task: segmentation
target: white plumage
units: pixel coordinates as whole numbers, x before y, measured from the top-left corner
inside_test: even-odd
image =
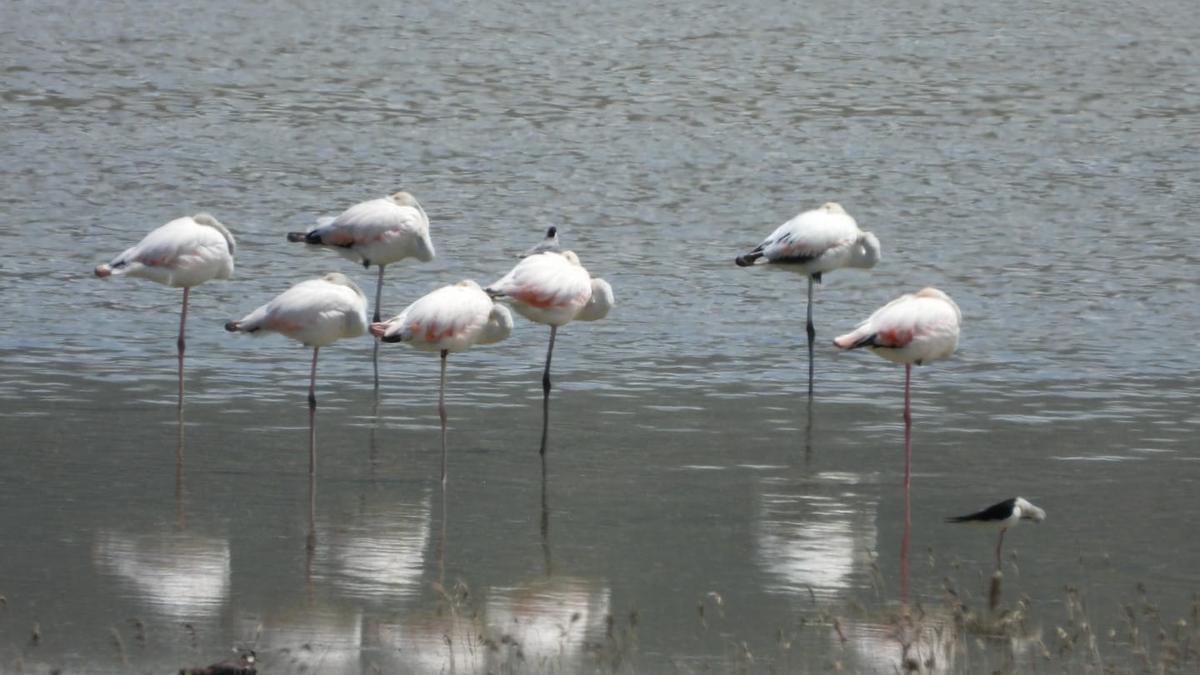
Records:
[[[861,231],[856,222],[839,203],[829,202],[816,209],[803,212],[776,228],[767,238],[748,254],[738,257],[737,264],[741,266],[770,263],[780,265],[790,270],[820,279],[822,273],[845,267],[873,268],[880,258],[880,245],[873,233]]]
[[[319,349],[340,339],[362,336],[368,330],[366,299],[361,289],[343,274],[329,273],[320,278],[300,282],[253,311],[240,320],[227,322],[225,326],[227,331],[260,334],[267,332],[279,333],[313,348],[308,399],[310,414],[310,473],[315,472],[316,458],[315,433],[315,416],[316,404],[315,383]]]
[[[430,262],[436,254],[430,237],[428,217],[419,203],[410,193],[400,191],[386,197],[362,202],[351,207],[330,222],[319,225],[304,233],[294,232],[288,234],[288,240],[331,249],[340,255],[368,267],[376,264],[378,271],[373,318],[377,323],[382,317],[382,293],[385,269],[388,264],[411,257],[423,262]],[[374,379],[377,388],[379,384],[378,359],[378,342],[373,347]]]
[[[238,321],[225,324],[228,331],[249,333],[276,332],[298,341],[306,346],[317,347],[328,345],[339,339],[362,336],[367,331],[366,300],[361,288],[341,273],[330,273],[318,278],[298,283]]]
[[[505,302],[521,315],[534,322],[549,325],[551,330],[543,377],[543,423],[541,453],[545,453],[548,428],[548,402],[551,385],[549,372],[557,329],[573,320],[595,321],[606,317],[615,303],[612,286],[602,279],[592,279],[573,251],[556,252],[545,251],[524,257],[510,272],[485,289],[487,294]]]
[[[385,342],[404,342],[419,350],[461,352],[476,344],[491,344],[504,340],[511,334],[513,323],[512,315],[505,306],[496,303],[473,280],[465,280],[455,284],[442,287],[420,298],[395,317],[386,322],[372,324],[371,332]]]
[[[544,252],[525,257],[505,276],[488,286],[487,293],[509,304],[517,312],[531,321],[553,326],[562,326],[574,319],[581,309],[591,300],[592,290],[591,277],[574,252],[567,251],[562,253]]]
[[[169,286],[183,288],[179,331],[177,341],[178,378],[178,404],[181,414],[184,397],[184,375],[185,331],[190,288],[213,279],[229,279],[233,276],[236,246],[233,236],[226,227],[210,215],[203,214],[175,219],[151,231],[136,245],[127,249],[108,263],[97,266],[94,271],[97,277],[127,276],[142,277]]]
[[[304,233],[289,233],[289,240],[330,248],[342,256],[368,267],[372,265],[384,266],[411,256],[425,263],[434,259],[435,249],[430,238],[428,217],[418,202],[410,193],[400,191],[386,197],[359,203],[349,208],[328,224],[320,225]]]
[[[834,339],[835,346],[845,350],[866,347],[887,360],[905,364],[904,406],[903,418],[905,423],[905,489],[909,488],[911,473],[911,373],[913,364],[920,365],[951,356],[957,347],[960,329],[961,313],[957,305],[943,292],[934,288],[924,288],[916,293],[903,295],[876,311],[853,331]]]
[[[109,263],[98,266],[95,270],[96,276],[103,278],[122,275],[146,278],[171,287],[189,288],[213,279],[229,279],[233,276],[236,245],[232,235],[227,228],[210,215],[204,213],[173,220],[148,233],[138,244],[127,249]]]
[[[505,306],[498,304],[472,280],[465,280],[456,284],[442,287],[420,298],[391,320],[372,324],[371,333],[385,342],[405,342],[419,350],[440,352],[441,362],[438,410],[441,423],[442,459],[442,482],[446,481],[446,426],[445,389],[447,356],[451,352],[465,351],[475,344],[491,344],[504,340],[511,334],[513,323],[512,315]]]
[[[842,349],[866,347],[891,362],[920,365],[951,356],[956,349],[960,331],[961,313],[957,305],[942,291],[932,288],[926,288],[913,294],[902,295],[876,311],[851,332],[836,338],[833,344]]]
[[[813,394],[815,329],[813,321],[813,287],[822,280],[822,274],[842,267],[873,268],[881,256],[879,240],[871,233],[861,231],[853,218],[837,203],[829,202],[816,209],[803,212],[778,227],[761,243],[748,253],[737,257],[734,262],[741,267],[769,264],[808,276],[806,331],[808,339],[809,363],[809,395]]]
[[[615,303],[614,293],[611,285],[603,279],[593,278],[591,282],[591,296],[588,301],[575,316],[575,320],[586,321],[595,321],[605,318]]]

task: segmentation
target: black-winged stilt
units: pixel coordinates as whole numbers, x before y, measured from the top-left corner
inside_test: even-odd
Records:
[[[997,569],[1001,568],[1001,553],[1004,534],[1009,528],[1014,527],[1022,520],[1043,521],[1046,516],[1045,511],[1021,497],[1014,497],[995,504],[977,512],[961,516],[949,517],[945,520],[951,523],[968,523],[999,527],[999,536],[996,548]]]

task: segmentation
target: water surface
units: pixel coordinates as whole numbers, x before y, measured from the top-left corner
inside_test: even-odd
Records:
[[[1087,660],[1055,642],[1079,589],[1112,664],[1134,652],[1119,604],[1154,605],[1167,623],[1188,614],[1200,585],[1195,499],[1200,473],[1200,373],[1195,365],[1200,159],[1200,26],[1191,2],[961,5],[602,3],[379,5],[10,2],[1,8],[0,179],[0,434],[0,672],[163,672],[224,658],[233,646],[256,648],[265,672],[623,671],[896,669],[904,640],[895,632],[904,515],[900,369],[868,354],[834,354],[827,341],[900,292],[934,284],[952,294],[964,313],[964,334],[955,359],[916,370],[910,597],[937,623],[947,580],[973,609],[984,606],[994,538],[941,520],[1019,493],[1048,510],[1048,521],[1009,533],[1004,602],[1028,597],[1036,638],[948,649],[927,635],[916,642],[939,656],[933,669],[963,672],[1039,662],[1042,644],[1077,666]],[[375,398],[367,339],[321,350],[318,479],[307,478],[306,350],[280,338],[238,339],[220,327],[303,278],[340,270],[369,288],[375,276],[331,255],[285,245],[283,233],[400,187],[417,194],[431,217],[438,259],[389,268],[385,312],[459,278],[494,281],[553,223],[593,274],[611,281],[620,304],[604,322],[568,326],[559,334],[546,482],[539,460],[540,368],[549,331],[520,320],[511,340],[450,358],[450,487],[438,485],[437,359],[392,345],[382,349],[383,389]],[[229,225],[239,240],[236,280],[198,287],[189,313],[187,403],[182,428],[176,419],[174,354],[179,292],[136,280],[97,281],[90,270],[162,222],[205,209]],[[884,258],[873,271],[835,271],[817,290],[817,398],[806,403],[803,279],[779,270],[735,268],[731,260],[797,211],[836,199],[883,242]]]

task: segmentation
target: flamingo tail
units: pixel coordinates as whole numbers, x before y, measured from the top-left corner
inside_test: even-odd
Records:
[[[300,242],[312,245],[320,245],[323,243],[320,235],[316,230],[308,232],[289,232],[287,235],[287,241],[292,242]]]
[[[735,262],[738,266],[743,267],[752,266],[755,262],[755,261],[763,256],[762,247],[760,246],[748,253],[735,258]]]
[[[834,345],[840,349],[848,350],[865,347],[878,346],[876,342],[876,333],[861,333],[856,331],[846,335],[840,336],[834,339]]]

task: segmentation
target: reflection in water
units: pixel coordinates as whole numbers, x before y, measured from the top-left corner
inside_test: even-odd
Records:
[[[185,438],[182,406],[178,413],[176,460],[175,489],[176,527],[181,530],[186,527],[186,516],[184,508],[185,487],[184,474]]]
[[[289,610],[277,610],[258,617],[248,615],[242,618],[239,633],[245,635],[258,635],[255,648],[263,662],[262,672],[270,664],[272,672],[297,673],[356,673],[361,671],[364,620],[361,611],[316,605],[310,601]]]
[[[314,591],[314,584],[313,571],[317,545],[316,516],[316,473],[310,470],[308,477],[308,513],[305,552],[305,575],[306,589],[311,601]],[[310,450],[310,453],[315,453],[315,450]]]
[[[491,589],[482,595],[488,598],[482,608],[472,605],[472,596],[464,587],[447,588],[436,611],[409,613],[400,622],[376,624],[368,628],[368,647],[384,662],[379,665],[383,672],[427,673],[540,672],[581,672],[585,667],[586,646],[604,634],[610,603],[610,589],[596,581],[570,577],[552,577],[513,587]]]
[[[808,596],[810,591],[818,595],[839,593],[852,587],[854,573],[867,571],[877,537],[874,500],[853,490],[861,479],[854,473],[827,473],[816,476],[818,482],[783,483],[770,481],[763,485],[757,536],[757,546],[760,563],[776,582],[767,586],[770,591]]]
[[[907,603],[909,586],[909,555],[911,535],[911,503],[909,486],[906,481],[904,492],[904,527],[902,536],[899,565],[901,580],[901,592],[900,599],[902,603]]]
[[[129,594],[145,602],[159,612],[172,620],[194,620],[217,615],[229,596],[231,571],[230,545],[225,539],[182,532],[137,535],[101,530],[97,535],[93,550],[93,563],[104,573],[117,577]]]
[[[369,475],[374,478],[379,468],[378,443],[378,432],[382,424],[382,419],[380,413],[380,398],[378,388],[376,389],[372,407],[372,415],[373,421],[370,426],[368,440],[368,463]]]
[[[432,673],[472,674],[489,672],[487,665],[491,645],[484,636],[483,626],[478,617],[468,612],[452,610],[411,614],[401,623],[377,623],[367,626],[367,646],[383,663],[376,664],[382,672],[409,673],[417,674]]]
[[[810,391],[807,399],[806,412],[806,422],[804,438],[804,452],[805,468],[811,466],[812,450],[813,410],[814,398],[810,387]]]
[[[541,453],[542,478],[541,483],[541,513],[540,526],[541,544],[543,553],[544,571],[547,576],[551,576],[553,572],[551,551],[549,534],[550,530],[550,512],[548,498],[547,460],[545,453]]]
[[[576,672],[581,670],[587,637],[602,634],[609,613],[610,591],[606,586],[592,580],[569,577],[551,577],[511,588],[493,589],[486,604],[486,621],[489,628],[507,648],[499,650],[494,656],[503,662],[494,665],[503,670],[505,665],[523,665],[533,672]]]
[[[847,651],[848,671],[866,673],[953,673],[960,634],[952,615],[939,609],[929,613],[921,613],[920,617],[907,615],[889,618],[886,624],[863,621],[845,621],[841,625],[845,642],[841,647]]]
[[[329,579],[345,595],[366,600],[386,602],[416,594],[424,588],[421,578],[432,529],[432,495],[427,491],[413,503],[390,503],[382,505],[368,505],[365,512],[357,514],[347,522],[322,526],[316,553],[317,576]]]

